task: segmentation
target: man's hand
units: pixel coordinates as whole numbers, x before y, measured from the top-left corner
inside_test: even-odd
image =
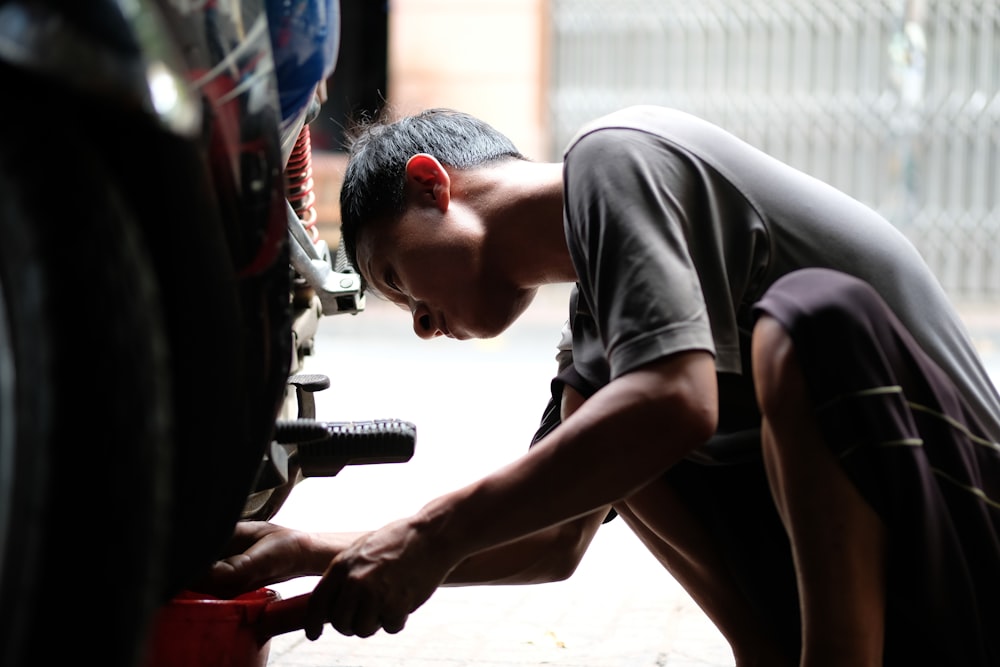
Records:
[[[396,521],[358,540],[332,561],[311,595],[305,628],[308,639],[315,640],[321,635],[324,622],[328,621],[340,633],[349,636],[369,637],[382,628],[389,633],[396,633],[403,629],[409,615],[429,598],[458,562],[444,555],[444,550],[434,547],[426,533],[417,528],[412,518]]]
[[[220,597],[231,597],[250,590],[302,576],[321,574],[333,557],[359,537],[360,533],[328,534],[309,533],[259,521],[238,522],[227,551],[229,556],[213,564],[208,574],[196,587],[199,591],[211,593]]]

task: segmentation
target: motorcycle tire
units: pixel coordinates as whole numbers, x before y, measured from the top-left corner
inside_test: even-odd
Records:
[[[48,122],[57,114],[17,114],[13,103],[0,113],[0,605],[0,665],[59,664],[68,655],[98,655],[103,666],[133,667],[141,662],[147,629],[162,589],[170,490],[172,409],[168,349],[156,276],[135,217],[94,145],[70,123]],[[11,87],[11,100],[30,100],[30,90]]]
[[[116,119],[114,136],[109,132],[103,150],[115,167],[115,175],[138,217],[158,282],[170,358],[173,419],[171,501],[162,601],[190,586],[226,549],[268,445],[288,372],[275,372],[270,389],[260,378],[273,355],[284,358],[283,337],[276,341],[268,334],[281,323],[265,309],[265,288],[257,286],[264,278],[238,280],[233,266],[211,174],[204,156],[193,143],[159,130],[140,118],[124,117]],[[288,310],[287,259],[278,272],[285,282],[269,289],[282,299],[280,308]],[[135,169],[136,145],[141,146],[141,160],[159,163],[167,168]]]

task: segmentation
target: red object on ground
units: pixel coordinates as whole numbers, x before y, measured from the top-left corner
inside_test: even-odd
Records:
[[[309,594],[282,600],[276,591],[264,587],[230,599],[223,599],[190,592],[181,593],[159,610],[151,629],[145,667],[265,667],[269,653],[269,643],[272,636],[301,629]]]

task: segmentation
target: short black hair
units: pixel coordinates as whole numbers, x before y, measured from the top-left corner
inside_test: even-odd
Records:
[[[487,123],[468,114],[447,108],[434,108],[394,120],[389,119],[386,111],[375,120],[357,122],[347,130],[348,161],[340,192],[341,233],[348,259],[357,270],[357,239],[360,226],[367,221],[379,219],[392,219],[404,213],[405,166],[411,156],[421,153],[430,154],[444,165],[458,169],[474,167],[505,159],[525,159],[510,139]]]

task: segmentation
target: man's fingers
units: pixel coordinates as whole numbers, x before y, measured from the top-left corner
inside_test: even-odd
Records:
[[[247,591],[255,587],[246,566],[248,560],[242,553],[213,563],[205,575],[190,585],[191,589],[221,597],[230,597]]]
[[[395,634],[401,631],[404,627],[408,618],[408,614],[404,614],[396,616],[387,615],[383,614],[381,618],[381,624],[386,633]]]
[[[282,529],[281,527],[264,521],[241,521],[236,524],[233,535],[228,546],[229,553],[233,554],[244,551],[268,534]]]
[[[282,570],[285,563],[275,559],[266,546],[260,547],[255,545],[245,552],[218,561],[211,566],[210,576],[213,586],[221,590],[227,591],[230,596],[264,586],[288,580],[292,575]]]
[[[333,628],[345,636],[352,636],[356,633],[354,627],[355,615],[358,604],[358,592],[355,586],[341,585],[335,595],[331,596],[327,608],[327,618]]]
[[[223,578],[227,580],[237,579],[242,577],[247,565],[251,559],[244,552],[215,562],[212,566],[212,573],[213,577]]]
[[[327,617],[327,607],[332,587],[328,578],[324,576],[314,589],[309,598],[303,628],[308,639],[314,641],[321,636]]]
[[[377,612],[377,607],[370,595],[365,595],[357,602],[353,617],[353,634],[359,637],[365,638],[375,634],[380,628],[379,616]]]

